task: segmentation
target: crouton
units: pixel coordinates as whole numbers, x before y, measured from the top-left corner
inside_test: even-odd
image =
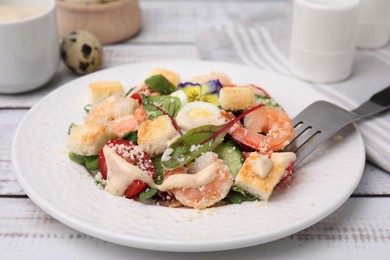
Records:
[[[148,120],[144,122],[139,126],[138,133],[138,144],[142,150],[152,157],[156,155],[162,154],[168,146],[178,135],[178,134],[172,123],[171,119],[166,115],[157,117],[155,120]]]
[[[70,135],[68,137],[68,145],[69,149],[77,154],[86,156],[97,155],[103,146],[113,137],[105,125],[97,125],[85,124],[72,128]]]
[[[125,92],[123,87],[119,81],[100,81],[102,82],[97,82],[89,84],[89,95],[90,103],[93,105],[98,103],[104,100],[109,97],[113,96],[116,97],[120,97],[124,96]]]
[[[235,179],[235,186],[236,186],[253,195],[258,197],[263,200],[268,200],[274,188],[287,173],[286,169],[296,160],[296,155],[290,152],[280,153],[273,153],[270,158],[266,155],[264,155],[254,152],[253,151],[245,161]],[[269,162],[271,163],[271,167],[269,167]]]
[[[255,95],[252,86],[235,86],[233,87],[225,87],[220,90],[219,97],[219,101],[223,109],[228,110],[236,111],[241,110],[245,110],[255,105]]]

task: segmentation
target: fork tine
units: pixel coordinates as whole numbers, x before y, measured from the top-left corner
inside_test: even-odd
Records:
[[[321,134],[321,131],[312,127],[306,127],[298,134],[296,136],[290,143],[290,144],[286,146],[285,151],[288,151],[296,153],[298,155],[299,150],[301,149],[311,141],[318,135]]]
[[[300,123],[294,126],[295,128],[295,139],[305,133],[312,130],[312,126],[308,125],[303,122],[301,123]]]
[[[371,116],[384,111],[390,108],[389,97],[390,91],[390,87],[389,87],[373,95],[369,100],[361,105],[353,111],[348,111],[329,102],[323,101],[318,101],[313,103],[307,107],[293,119],[293,124],[296,129],[296,138],[283,150],[286,151],[296,152],[297,158],[295,164],[296,166],[312,152],[324,142],[338,131],[347,125],[363,117]]]
[[[297,165],[321,144],[325,141],[337,131],[349,123],[357,119],[357,116],[331,103],[323,101],[319,101],[310,105],[306,108],[293,119],[293,123],[296,131],[296,137],[283,151],[290,151],[296,153],[297,159],[294,165]],[[331,119],[331,121],[326,121],[327,119]]]
[[[295,152],[298,150],[310,139],[318,133],[318,130],[314,129],[313,130],[313,126],[307,123],[307,119],[311,116],[313,112],[312,108],[311,107],[315,104],[312,104],[308,106],[303,110],[296,116],[294,118],[292,121],[293,125],[295,129],[295,137],[290,143],[290,144],[285,147],[284,151],[288,151]],[[303,137],[305,136],[306,138]]]

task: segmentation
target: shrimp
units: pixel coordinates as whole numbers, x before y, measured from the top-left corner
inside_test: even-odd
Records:
[[[145,110],[144,110],[142,106],[141,106],[135,110],[134,114],[113,121],[109,124],[109,128],[113,134],[114,133],[117,137],[123,137],[126,133],[130,132],[134,132],[138,130],[140,124],[147,120],[147,114]]]
[[[210,73],[205,75],[201,75],[193,77],[190,81],[193,83],[197,83],[202,84],[207,82],[211,80],[215,80],[218,79],[223,86],[231,84],[231,81],[229,77],[225,74],[221,72],[217,71],[213,71]]]
[[[275,108],[265,106],[267,107],[262,107],[250,113],[244,117],[244,127],[239,123],[232,127],[229,131],[233,138],[239,142],[254,149],[264,153],[271,151],[277,151],[281,150],[288,145],[295,136],[294,128],[292,122],[287,113],[282,110]]]
[[[97,104],[93,106],[85,120],[87,124],[106,124],[110,122],[129,115],[133,114],[139,106],[138,102],[132,98],[126,97],[114,97],[112,96]]]
[[[210,183],[196,188],[173,188],[167,191],[185,206],[200,209],[206,208],[212,206],[226,197],[233,183],[233,178],[230,171],[222,160],[218,158],[217,154],[211,152],[207,152],[199,157],[193,162],[188,165],[188,167],[182,167],[170,170],[164,170],[164,179],[165,179],[174,174],[194,174],[205,168],[213,163],[217,163],[217,169],[215,177]]]

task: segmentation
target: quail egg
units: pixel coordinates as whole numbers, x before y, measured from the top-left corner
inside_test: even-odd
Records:
[[[181,107],[185,106],[188,102],[188,98],[184,91],[180,90],[178,90],[173,92],[169,95],[175,97],[176,97],[180,100],[181,106]]]
[[[62,59],[69,69],[70,69],[77,74],[84,75],[96,71],[101,68],[103,55],[102,52],[102,46],[99,40],[92,34],[86,31],[81,30],[77,30],[72,32],[65,36],[61,44],[61,55]]]
[[[183,106],[183,107],[178,113],[176,120],[178,125],[182,131],[184,133],[190,130],[190,129],[204,125],[212,124],[213,125],[220,125],[226,123],[226,119],[222,116],[221,111],[218,107],[210,103],[206,102],[198,101],[194,101],[196,102],[191,102]]]

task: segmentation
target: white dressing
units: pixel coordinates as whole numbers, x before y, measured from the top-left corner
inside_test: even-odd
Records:
[[[173,188],[195,188],[200,187],[206,185],[211,182],[215,178],[217,167],[217,163],[213,163],[208,166],[195,174],[177,174],[169,176],[161,185],[155,185],[155,187],[161,191],[166,191]]]
[[[106,145],[103,149],[107,167],[107,180],[105,189],[114,195],[120,196],[123,195],[128,185],[137,179],[146,182],[146,183],[153,182],[153,180],[149,173],[140,169],[140,168],[129,163],[116,153],[114,149],[109,147]]]
[[[271,160],[266,156],[262,156],[252,161],[252,168],[253,172],[259,176],[259,177],[264,178],[268,176],[268,175],[271,171],[273,167],[273,164]]]
[[[169,176],[161,185],[155,184],[152,177],[149,173],[140,169],[140,168],[129,163],[116,153],[114,149],[109,147],[107,145],[102,149],[105,156],[107,167],[107,183],[105,189],[114,195],[120,196],[123,195],[128,185],[135,180],[140,180],[148,184],[149,187],[157,189],[161,191],[166,191],[173,188],[196,188],[209,184],[215,177],[217,168],[217,164],[213,163],[195,174],[177,174]]]

